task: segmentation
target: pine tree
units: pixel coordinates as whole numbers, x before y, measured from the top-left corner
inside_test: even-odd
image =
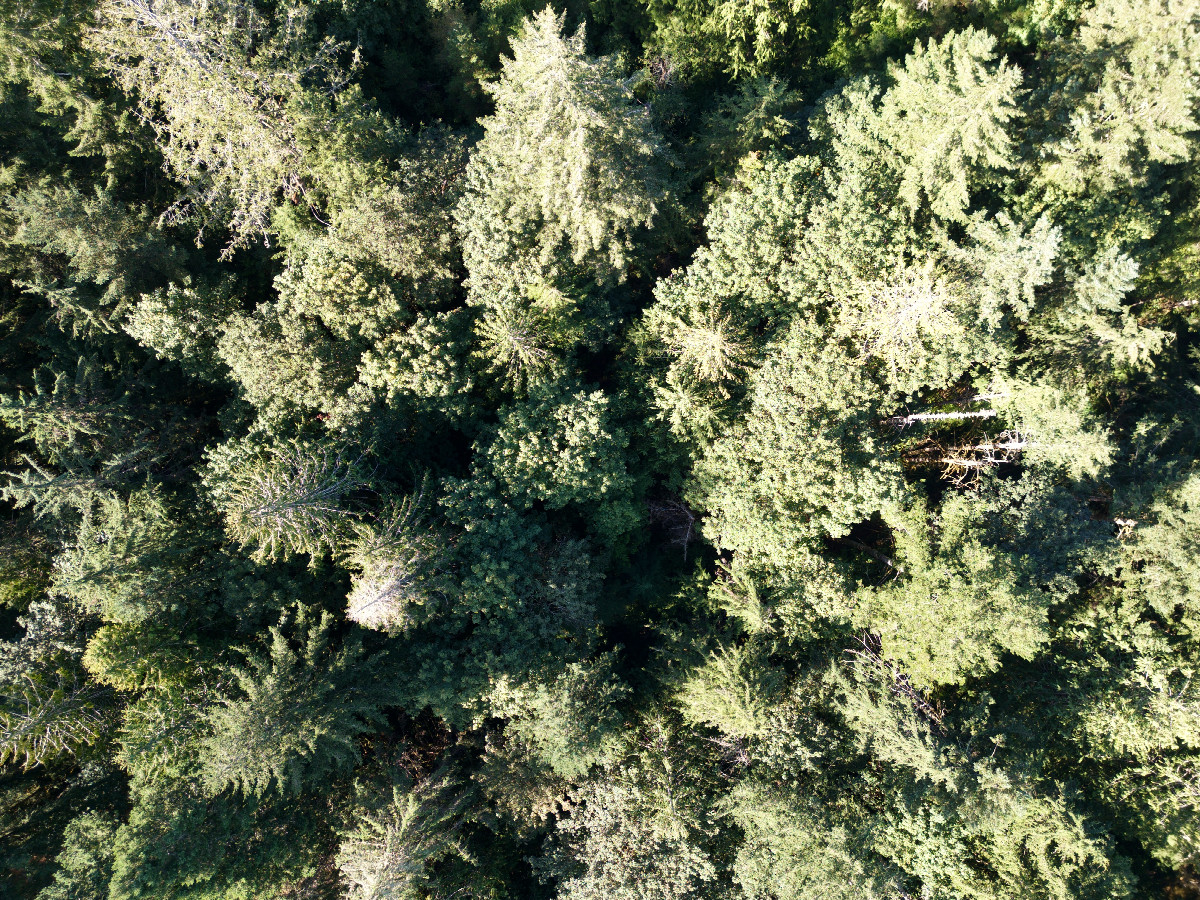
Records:
[[[48,763],[60,755],[76,754],[103,738],[111,726],[111,693],[102,687],[88,683],[80,673],[29,670],[0,686],[0,763],[12,763],[26,769]]]
[[[888,142],[904,161],[900,194],[914,212],[925,200],[933,214],[952,220],[961,220],[971,201],[969,186],[976,172],[1012,167],[1015,155],[1006,127],[1019,114],[1015,102],[1021,75],[1016,68],[1003,62],[994,66],[995,38],[983,31],[970,29],[915,47],[902,66],[892,65],[888,71],[894,83],[883,97],[881,114]]]
[[[754,377],[749,414],[731,432],[716,441],[697,466],[695,491],[699,504],[712,512],[704,530],[716,544],[785,573],[802,571],[815,541],[844,536],[850,528],[906,494],[898,465],[875,432],[868,412],[877,395],[857,362],[834,343],[826,343],[817,329],[798,323]]]
[[[584,785],[574,796],[571,815],[557,821],[557,839],[537,865],[543,878],[556,878],[560,897],[570,900],[638,900],[648,897],[664,898],[705,897],[719,889],[716,869],[703,844],[703,795],[692,787],[699,772],[685,773],[678,768],[681,761],[668,726],[649,722],[647,750]]]
[[[1197,129],[1196,108],[1200,98],[1200,8],[1193,2],[1103,0],[1087,10],[1076,35],[1057,49],[1065,69],[1051,109],[1068,117],[1068,127],[1045,150],[1048,161],[1044,178],[1069,195],[1079,196],[1090,190],[1111,191],[1126,180],[1144,181],[1150,164],[1180,162],[1189,156],[1188,134]]]
[[[625,460],[628,438],[624,431],[613,423],[609,399],[602,391],[587,392],[560,385],[551,385],[533,394],[528,402],[504,408],[495,438],[486,451],[486,462],[505,494],[520,507],[529,508],[539,502],[551,511],[569,508],[589,511],[591,525],[598,537],[610,544],[637,525],[639,514],[633,500],[634,481],[628,473]]]
[[[591,767],[610,761],[619,747],[619,706],[629,691],[613,671],[616,660],[611,653],[583,662],[569,663],[557,677],[540,679],[532,676],[523,684],[504,677],[498,678],[489,698],[494,714],[508,720],[506,726],[531,756],[564,778],[575,779],[585,776]]]
[[[897,579],[884,587],[862,590],[857,621],[881,636],[884,655],[895,660],[922,687],[957,683],[1000,667],[1003,652],[1031,659],[1049,637],[1047,596],[1017,561],[987,543],[985,523],[997,513],[986,503],[953,493],[945,499],[933,517],[919,505],[903,514],[888,515],[896,543],[896,560],[890,564]]]
[[[444,572],[439,571],[443,558],[445,541],[427,522],[422,496],[429,485],[424,484],[417,494],[389,504],[375,517],[353,525],[355,537],[347,554],[346,563],[356,571],[347,601],[347,618],[365,627],[398,632],[409,630],[436,609],[440,594],[447,586]]]
[[[332,117],[320,108],[344,87],[347,76],[337,62],[341,48],[331,39],[308,41],[308,11],[294,4],[268,18],[252,3],[229,0],[202,4],[186,0],[152,3],[145,0],[111,0],[102,4],[95,46],[125,90],[135,92],[157,135],[170,172],[191,190],[188,204],[175,215],[197,214],[205,224],[230,228],[237,244],[268,233],[273,209],[281,197],[314,206],[312,162],[305,152],[307,141]]]
[[[738,784],[724,802],[729,814],[746,835],[738,850],[733,874],[746,900],[814,900],[819,897],[834,900],[876,900],[895,895],[901,890],[898,870],[872,851],[861,823],[835,816],[841,812],[832,798],[798,798],[771,785],[748,779]]]
[[[85,510],[76,539],[55,559],[55,572],[51,590],[110,622],[140,622],[152,617],[177,616],[194,605],[202,607],[217,578],[202,559],[213,543],[193,523],[190,529],[180,520],[184,519],[152,492],[140,491],[125,499],[111,496],[99,498],[93,507]]]
[[[130,412],[128,396],[115,395],[104,382],[100,361],[94,357],[80,357],[73,376],[46,365],[34,370],[33,391],[0,396],[0,418],[34,444],[42,457],[52,464],[60,463],[73,452],[93,455],[115,441],[129,440],[128,433],[136,424]]]
[[[690,722],[712,726],[727,736],[742,738],[757,737],[766,733],[772,691],[767,670],[749,645],[731,645],[716,649],[681,684],[678,699],[684,718]]]
[[[56,859],[58,869],[54,874],[54,882],[38,894],[38,900],[100,900],[107,897],[112,868],[113,852],[112,845],[119,822],[113,816],[98,812],[85,812],[72,820],[63,834],[63,846]]]

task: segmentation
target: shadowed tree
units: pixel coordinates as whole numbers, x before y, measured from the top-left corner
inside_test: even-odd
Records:
[[[294,793],[316,785],[332,774],[350,770],[360,757],[358,735],[382,723],[381,704],[384,693],[374,670],[379,661],[366,656],[357,637],[348,637],[338,645],[334,644],[332,615],[311,613],[301,606],[291,622],[287,616],[269,630],[270,648],[245,651],[246,663],[231,670],[237,691],[206,714],[210,734],[203,740],[202,784],[212,795],[228,788],[259,797],[269,791]]]

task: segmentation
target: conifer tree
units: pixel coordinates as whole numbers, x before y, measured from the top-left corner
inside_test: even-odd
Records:
[[[823,343],[819,331],[798,323],[755,377],[749,415],[734,430],[714,443],[697,468],[697,491],[701,504],[713,512],[705,529],[719,546],[742,553],[783,573],[802,569],[810,548],[826,536],[842,537],[856,524],[904,496],[905,490],[898,465],[874,430],[868,409],[876,394],[858,364],[836,344]]]
[[[764,681],[769,677],[749,646],[732,645],[715,650],[682,684],[678,698],[684,718],[689,721],[714,727],[724,734],[739,738],[756,737],[766,733],[771,689]]]
[[[56,859],[59,868],[54,874],[54,882],[38,894],[38,900],[86,900],[107,897],[111,874],[113,855],[112,843],[119,823],[112,816],[96,812],[85,812],[73,820],[66,828],[63,838],[63,846]]]
[[[922,505],[896,517],[891,523],[896,543],[896,560],[890,564],[897,579],[884,587],[863,591],[858,620],[882,637],[884,655],[896,661],[922,687],[954,683],[997,669],[1005,652],[1031,659],[1048,638],[1047,596],[1019,563],[986,543],[986,522],[996,514],[987,503],[957,494],[946,497],[931,523]]]
[[[586,57],[583,31],[564,37],[564,20],[548,7],[525,22],[513,43],[512,58],[503,61],[501,79],[490,89],[497,112],[484,122],[485,136],[472,155],[467,174],[467,193],[458,213],[463,235],[465,260],[476,292],[491,292],[494,277],[507,281],[521,274],[504,272],[508,266],[544,268],[560,249],[575,263],[588,265],[601,278],[621,277],[630,251],[633,231],[652,223],[666,195],[659,169],[662,147],[646,111],[636,105],[616,59]]]
[[[27,672],[2,686],[3,695],[0,699],[0,763],[11,763],[27,768],[47,763],[62,754],[74,754],[103,738],[111,724],[111,694],[102,688],[88,683],[80,674],[67,671]]]
[[[602,391],[587,392],[553,384],[535,393],[526,403],[504,408],[498,432],[486,452],[487,462],[505,493],[518,505],[527,508],[539,502],[552,511],[569,507],[590,510],[596,536],[611,544],[635,526],[639,515],[633,501],[634,482],[627,471],[625,460],[628,436],[612,422],[609,399]]]
[[[257,799],[228,795],[209,797],[195,787],[193,770],[179,777],[156,780],[133,779],[131,805],[127,821],[118,829],[113,845],[113,867],[108,896],[117,900],[146,900],[199,894],[224,898],[245,897],[282,898],[313,876],[319,862],[318,843],[329,835],[310,804],[274,797]],[[287,821],[286,835],[278,824]]]
[[[60,463],[74,452],[90,455],[100,450],[115,439],[119,440],[136,425],[130,412],[128,396],[113,395],[104,383],[100,361],[94,357],[79,359],[73,374],[46,366],[34,370],[33,391],[0,396],[0,418],[34,444],[42,457],[52,464]]]
[[[888,143],[905,161],[900,194],[913,211],[921,205],[922,197],[934,214],[949,219],[961,219],[970,202],[969,182],[976,171],[1011,167],[1015,156],[1006,127],[1018,114],[1015,101],[1021,77],[1016,68],[1003,62],[993,66],[996,40],[985,32],[969,29],[914,48],[902,67],[893,64],[888,71],[894,83],[883,96],[881,114]]]
[[[307,34],[309,13],[303,5],[291,5],[269,18],[253,3],[233,0],[217,2],[114,0],[102,4],[95,46],[124,88],[137,95],[145,114],[155,129],[170,172],[192,190],[187,205],[176,214],[194,213],[205,223],[231,228],[235,242],[244,242],[268,232],[272,211],[280,198],[312,204],[313,170],[304,150],[309,134],[331,118],[320,107],[344,87],[346,76],[338,62],[339,46],[332,40],[310,41]]]
[[[1084,900],[1188,894],[1200,856],[1200,678],[1198,400],[1200,0],[654,0],[545,5],[539,0],[27,0],[0,5],[0,471],[0,762],[0,883],[19,900],[213,900],[556,895],[567,900],[903,900]],[[196,226],[217,247],[184,250]]]
[[[648,748],[586,784],[575,796],[572,814],[558,821],[557,840],[539,866],[542,876],[556,878],[559,896],[571,900],[599,900],[604,897],[628,900],[650,896],[662,898],[703,897],[720,890],[716,868],[703,845],[703,795],[693,787],[699,773],[692,772],[690,780],[677,768],[680,759],[669,727],[660,722],[648,723]]]
[[[165,233],[154,227],[146,208],[119,200],[110,190],[89,189],[70,178],[58,183],[46,180],[10,197],[6,205],[14,225],[5,243],[22,253],[24,265],[19,277],[27,289],[44,296],[53,308],[56,320],[77,336],[117,331],[132,294],[160,286],[167,279],[182,277],[183,253]]]
[[[360,460],[348,457],[348,451],[335,445],[296,441],[262,448],[249,439],[221,446],[212,452],[206,481],[213,498],[222,512],[230,535],[243,546],[251,549],[255,559],[262,560],[302,553],[316,557],[335,546],[350,526],[351,509],[345,504],[352,494],[368,485],[369,477]]]
[[[1067,130],[1048,146],[1046,177],[1067,194],[1078,196],[1092,187],[1109,191],[1125,180],[1143,181],[1147,176],[1149,164],[1180,162],[1190,153],[1187,135],[1197,129],[1196,111],[1200,96],[1197,77],[1200,72],[1200,11],[1194,2],[1104,0],[1086,10],[1077,34],[1058,48],[1066,70],[1054,105],[1068,116]]]
[[[270,648],[245,651],[246,664],[231,669],[237,692],[212,709],[206,717],[210,733],[203,742],[202,783],[211,795],[228,788],[259,796],[270,791],[297,793],[334,773],[346,771],[359,759],[358,735],[381,722],[382,693],[375,670],[379,662],[365,655],[359,641],[353,636],[336,646],[331,615],[299,608],[290,622],[287,615],[269,630]]]
[[[619,704],[627,694],[627,689],[613,672],[615,660],[611,653],[583,662],[570,663],[556,678],[515,683],[501,677],[489,697],[494,713],[507,719],[506,729],[513,733],[531,756],[543,763],[558,775],[571,779],[583,777],[592,766],[610,761],[619,745]]]
[[[767,784],[748,779],[737,785],[725,802],[727,810],[747,836],[738,851],[733,875],[747,900],[772,897],[781,900],[808,900],[819,897],[835,900],[876,900],[895,895],[901,888],[900,872],[880,856],[871,852],[867,835],[859,822],[834,820],[836,805],[828,798],[802,800]]]
[[[462,818],[471,797],[445,773],[437,772],[415,785],[397,785],[379,795],[368,794],[354,812],[351,825],[343,835],[337,857],[337,865],[349,888],[346,895],[349,900],[403,900],[413,896],[429,879],[430,869],[444,856],[463,851],[456,834],[462,825]]]
[[[443,563],[444,539],[425,522],[426,510],[422,507],[424,486],[417,494],[388,504],[376,517],[353,525],[355,536],[347,556],[348,565],[357,570],[347,601],[347,618],[365,627],[398,632],[409,630],[435,610],[440,593],[446,588],[446,573],[438,570]]]
[[[125,499],[104,496],[85,512],[74,542],[55,560],[55,573],[51,590],[110,622],[139,622],[151,617],[178,615],[194,603],[203,603],[205,590],[210,590],[215,579],[202,560],[211,544],[178,523],[179,516],[152,492],[140,491]]]
[[[1186,478],[1162,491],[1147,511],[1150,521],[1135,522],[1130,538],[1122,545],[1122,568],[1127,596],[1143,603],[1165,622],[1170,622],[1194,639],[1200,634],[1200,586],[1196,582],[1196,570],[1190,563],[1197,551],[1196,544],[1200,526],[1200,476],[1189,474]]]
[[[188,373],[203,380],[220,381],[223,373],[217,353],[217,341],[224,325],[237,311],[238,306],[231,281],[218,284],[194,284],[189,278],[182,284],[173,282],[162,289],[142,296],[127,313],[122,328],[138,343],[152,350],[159,358],[176,362]]]

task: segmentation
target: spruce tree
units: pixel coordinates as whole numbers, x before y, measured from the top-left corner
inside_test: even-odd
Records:
[[[210,795],[229,788],[257,797],[271,791],[295,793],[318,784],[330,775],[346,771],[359,759],[358,735],[382,722],[381,705],[383,694],[376,670],[379,663],[364,653],[359,640],[351,636],[338,646],[333,635],[333,616],[301,608],[269,630],[270,648],[245,651],[246,663],[231,670],[235,691],[209,711],[205,719],[210,732],[203,742],[202,783]]]

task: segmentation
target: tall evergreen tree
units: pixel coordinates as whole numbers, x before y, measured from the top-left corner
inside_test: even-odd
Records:
[[[211,794],[230,787],[248,794],[261,795],[269,791],[298,792],[337,772],[348,770],[359,757],[357,736],[382,720],[380,708],[384,692],[374,668],[380,663],[363,653],[361,643],[352,636],[339,646],[334,645],[332,617],[326,612],[318,615],[300,607],[291,622],[287,617],[269,630],[271,643],[268,651],[247,651],[245,665],[231,670],[237,691],[206,715],[210,733],[204,740],[202,782]]]

